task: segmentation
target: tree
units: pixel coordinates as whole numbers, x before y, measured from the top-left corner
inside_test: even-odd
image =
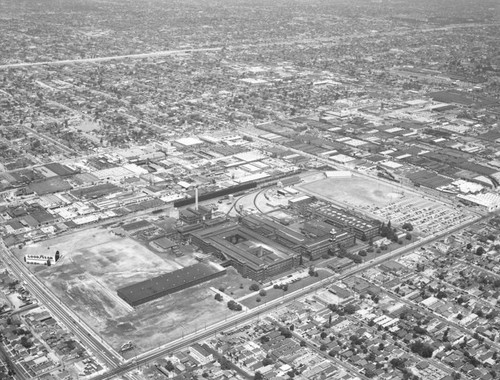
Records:
[[[440,299],[447,298],[447,293],[445,291],[439,290],[436,295],[437,298]]]
[[[488,319],[490,320],[498,316],[498,312],[494,310],[493,310],[485,316],[487,320]]]
[[[358,254],[359,255],[363,257],[367,256],[367,251],[363,249],[359,251]]]
[[[51,262],[50,259],[47,259],[47,262],[46,264],[49,268],[51,266]]]
[[[263,297],[267,295],[267,292],[263,289],[262,288],[259,292],[259,295]]]
[[[218,361],[220,365],[222,370],[226,370],[231,369],[231,362],[227,359],[223,357],[222,357],[218,359]]]
[[[171,361],[169,360],[168,360],[165,366],[165,369],[169,371],[173,371],[175,368],[175,367]]]
[[[22,336],[20,342],[23,347],[28,348],[32,347],[33,345],[33,344],[26,336]]]
[[[483,255],[485,253],[485,249],[481,246],[480,246],[476,249],[475,254],[478,255]]]
[[[257,371],[256,371],[254,376],[254,380],[264,380],[264,377],[261,372]]]
[[[409,222],[405,222],[404,224],[403,222],[402,229],[403,229],[407,231],[413,231],[413,227],[411,223]]]
[[[350,338],[349,338],[353,346],[354,345],[361,345],[363,343],[363,339],[356,335],[351,335]]]
[[[257,291],[261,288],[260,287],[257,283],[252,283],[249,288],[249,290],[253,291]]]
[[[398,358],[394,358],[392,359],[391,359],[390,363],[393,367],[401,370],[404,369],[406,364],[404,359]]]
[[[411,344],[410,348],[412,352],[416,353],[425,358],[431,358],[434,350],[433,347],[426,343],[421,342],[420,340],[417,340]]]
[[[347,304],[344,308],[344,312],[347,314],[354,314],[358,309],[358,307],[356,305],[352,304]]]
[[[279,330],[280,334],[286,338],[290,338],[292,337],[292,333],[291,332],[288,328],[284,327],[281,327],[277,330]]]
[[[423,328],[420,326],[416,325],[415,327],[414,325],[414,329],[415,333],[416,333],[420,335],[425,335],[427,334],[427,330]]]
[[[218,293],[216,293],[214,298],[216,299],[214,300],[221,301],[223,300],[223,297]]]
[[[359,264],[363,262],[363,260],[360,256],[354,255],[351,257],[350,257],[353,262],[357,264]]]
[[[365,371],[365,376],[368,378],[372,378],[376,376],[377,374],[376,372],[369,368],[366,368]]]
[[[272,364],[273,364],[273,360],[271,358],[265,357],[262,362],[262,365],[265,366]]]
[[[228,301],[227,306],[230,310],[236,311],[240,311],[242,310],[242,306],[233,300],[229,300],[231,301]]]

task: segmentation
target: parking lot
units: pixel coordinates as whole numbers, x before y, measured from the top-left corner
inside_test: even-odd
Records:
[[[476,218],[476,216],[462,209],[456,210],[444,205],[425,198],[413,198],[404,198],[383,207],[373,206],[368,206],[362,207],[366,212],[379,219],[385,222],[391,221],[393,225],[402,224],[406,222],[410,222],[416,231],[426,234],[432,234],[461,223]]]

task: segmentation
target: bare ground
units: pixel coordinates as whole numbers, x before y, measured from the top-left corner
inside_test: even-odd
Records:
[[[225,304],[216,301],[210,287],[226,287],[226,293],[248,291],[248,280],[242,279],[234,270],[229,270],[227,275],[139,306],[134,309],[118,297],[116,291],[119,287],[179,269],[184,265],[189,265],[196,262],[189,254],[180,259],[166,256],[161,258],[140,243],[128,238],[119,237],[104,229],[94,228],[27,246],[21,250],[15,250],[20,259],[25,254],[59,250],[62,256],[58,263],[50,267],[44,266],[28,266],[60,300],[73,309],[82,320],[107,341],[117,350],[126,342],[133,341],[137,349],[124,353],[125,357],[146,351],[210,325],[228,316],[230,312]],[[239,289],[240,282],[246,286],[244,290]]]
[[[412,196],[408,194],[402,195],[400,187],[392,186],[369,179],[357,177],[351,177],[349,178],[328,178],[304,184],[297,187],[309,193],[321,196],[356,207],[371,206],[377,206],[381,207],[389,204],[403,197]]]

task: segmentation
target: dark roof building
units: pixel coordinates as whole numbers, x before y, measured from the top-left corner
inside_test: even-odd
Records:
[[[351,214],[344,210],[328,205],[312,210],[314,215],[319,218],[324,222],[331,224],[333,226],[352,233],[358,238],[364,240],[377,236],[379,231],[379,226],[374,223]]]
[[[117,290],[118,296],[134,307],[153,300],[179,291],[204,282],[223,275],[226,273],[225,269],[210,265],[198,263],[157,277],[126,286]]]

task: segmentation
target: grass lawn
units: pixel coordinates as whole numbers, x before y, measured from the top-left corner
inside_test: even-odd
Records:
[[[315,283],[332,275],[330,271],[318,268],[318,277],[314,277],[308,276],[288,285],[288,289],[285,293],[282,289],[275,289],[273,288],[265,289],[267,294],[266,296],[260,296],[258,292],[251,296],[240,301],[240,303],[249,308],[253,308],[263,303],[282,297],[286,294],[303,288],[311,284]],[[261,299],[260,303],[256,299]]]

